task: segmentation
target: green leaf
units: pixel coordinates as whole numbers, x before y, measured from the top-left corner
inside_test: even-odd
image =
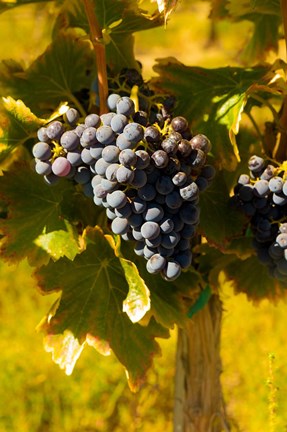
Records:
[[[173,11],[175,8],[177,4],[178,0],[157,0],[158,8],[159,12],[164,14],[164,18],[165,22],[166,23],[169,16]]]
[[[20,97],[37,115],[47,114],[48,111],[53,112],[56,106],[63,102],[67,102],[80,110],[83,116],[85,113],[74,94],[84,88],[90,88],[91,83],[95,68],[94,65],[94,54],[88,41],[83,41],[71,31],[67,33],[60,32],[42,55],[32,63],[26,71],[21,73],[15,72],[16,73],[8,78],[7,74],[0,78],[1,87],[7,86],[12,96]]]
[[[243,231],[246,221],[245,217],[238,210],[231,205],[230,200],[229,191],[226,185],[223,174],[220,171],[216,176],[211,185],[200,197],[200,207],[201,213],[199,230],[208,240],[208,242],[224,249],[231,239],[240,235]]]
[[[66,256],[68,259],[73,260],[80,251],[79,245],[77,241],[76,234],[73,230],[72,226],[67,222],[66,223],[67,231],[63,230],[54,231],[46,234],[42,234],[35,240],[35,244],[44,250],[55,260],[57,260],[62,257]]]
[[[280,0],[240,0],[215,0],[213,3],[213,14],[218,18],[230,19],[233,21],[239,21],[250,20],[254,25],[253,32],[251,31],[246,38],[242,38],[242,52],[240,56],[242,61],[249,65],[255,61],[264,60],[268,51],[272,50],[277,53],[278,47],[278,41],[280,38],[279,30],[282,20],[282,16],[280,4]]]
[[[165,281],[159,274],[151,274],[146,271],[146,262],[142,258],[135,255],[132,242],[122,242],[121,248],[122,255],[135,263],[139,272],[150,292],[151,304],[151,308],[141,322],[148,322],[152,315],[158,323],[168,328],[173,328],[174,324],[181,326],[184,325],[185,319],[185,304],[182,297],[189,295],[191,291],[196,290],[198,286],[198,279],[196,275],[188,272],[181,275],[176,281],[170,282]]]
[[[184,115],[191,123],[195,132],[199,131],[203,133],[211,131],[208,135],[212,143],[216,142],[212,152],[223,168],[231,170],[235,168],[236,160],[240,159],[235,137],[239,130],[241,115],[251,91],[255,91],[254,85],[267,85],[275,76],[275,72],[265,65],[252,68],[223,67],[214,69],[207,69],[199,67],[187,67],[171,58],[159,60],[154,69],[160,76],[152,80],[153,88],[175,95],[177,102],[175,114]],[[230,163],[233,158],[234,162]]]
[[[257,301],[267,298],[275,300],[286,291],[286,286],[284,286],[278,281],[270,276],[267,266],[261,264],[256,255],[243,260],[234,260],[224,267],[224,271],[228,279],[232,281],[235,292],[244,292],[250,300]]]
[[[1,106],[6,115],[0,121],[0,161],[4,159],[8,155],[18,146],[26,142],[31,137],[35,136],[36,131],[45,121],[36,117],[26,105],[20,100],[15,101],[12,97],[3,98]]]
[[[72,185],[64,181],[59,183],[56,188],[50,187],[46,185],[43,179],[38,175],[27,165],[23,163],[15,163],[4,175],[0,177],[0,194],[3,201],[8,204],[8,217],[5,219],[0,219],[0,228],[1,232],[4,236],[1,241],[0,253],[4,259],[14,262],[21,260],[27,257],[31,264],[39,259],[43,259],[47,260],[48,255],[40,250],[36,243],[39,236],[57,231],[66,229],[65,221],[61,217],[60,205],[64,192],[70,191],[72,194]],[[73,244],[74,238],[71,239]]]
[[[103,41],[106,45],[106,52],[107,62],[109,66],[114,72],[118,72],[124,67],[137,68],[138,66],[134,57],[133,48],[134,42],[133,33],[137,31],[150,29],[163,24],[163,14],[160,15],[150,16],[139,8],[138,3],[133,0],[110,0],[100,1],[93,0],[95,15],[96,15],[103,34]],[[67,0],[64,4],[61,14],[56,25],[55,34],[64,27],[82,28],[88,35],[90,32],[87,17],[85,12],[84,3],[77,0]]]
[[[35,3],[40,3],[54,1],[52,0],[13,0],[8,1],[0,0],[0,13],[4,12],[13,8],[24,5]]]
[[[50,336],[64,334],[65,332],[77,339],[76,350],[86,341],[87,335],[97,340],[106,341],[117,357],[127,370],[131,388],[136,389],[144,380],[147,369],[151,366],[154,355],[159,354],[160,350],[154,337],[168,337],[168,331],[152,319],[146,327],[133,323],[122,309],[123,302],[126,298],[129,290],[128,283],[120,261],[108,237],[104,236],[100,229],[88,230],[87,237],[88,243],[85,251],[75,257],[73,262],[63,258],[54,263],[50,263],[36,272],[42,292],[47,294],[58,290],[62,290],[59,302],[40,327]],[[57,349],[51,344],[50,350]]]
[[[123,303],[123,311],[126,312],[130,319],[134,323],[140,321],[144,316],[150,309],[150,294],[149,290],[144,281],[140,276],[137,268],[135,264],[130,261],[123,258],[119,257],[121,264],[125,274],[129,287],[128,295],[127,296]]]

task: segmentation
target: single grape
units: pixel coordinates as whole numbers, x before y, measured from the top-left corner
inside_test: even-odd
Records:
[[[120,208],[116,208],[115,211],[116,216],[125,218],[129,218],[131,216],[132,212],[131,206],[129,202],[127,202],[124,206]]]
[[[121,114],[115,114],[113,118],[111,119],[111,123],[110,125],[112,129],[115,133],[121,134],[128,123],[128,119],[125,115]]]
[[[96,128],[92,127],[87,127],[83,132],[81,136],[80,141],[82,147],[86,147],[91,146],[97,143],[97,132]]]
[[[174,230],[174,223],[172,218],[168,216],[164,216],[160,222],[160,229],[162,233],[167,234]]]
[[[199,189],[197,184],[194,182],[193,182],[182,188],[180,188],[179,192],[181,197],[185,200],[192,200],[198,197],[199,193]]]
[[[153,255],[157,253],[157,249],[152,247],[150,247],[146,245],[145,244],[144,251],[144,257],[146,260],[150,259]]]
[[[144,256],[144,252],[145,242],[141,241],[137,241],[134,247],[134,253],[135,251],[136,255],[144,257],[142,256]]]
[[[186,183],[187,179],[187,176],[185,172],[179,171],[172,177],[172,181],[174,185],[178,186],[182,186]]]
[[[166,176],[160,176],[156,182],[156,185],[155,185],[157,192],[163,195],[167,195],[173,191],[174,189],[174,185],[170,177]]]
[[[113,208],[120,208],[124,206],[127,202],[127,198],[124,192],[119,190],[117,190],[113,192],[108,194],[107,197],[107,201],[109,205]]]
[[[182,116],[178,116],[174,118],[173,118],[171,122],[171,125],[174,131],[179,133],[184,131],[188,128],[188,124],[187,120],[183,117]]]
[[[210,141],[205,135],[201,134],[197,134],[190,140],[190,144],[193,150],[200,150],[204,152],[206,154],[210,152],[211,150],[211,145]]]
[[[127,232],[129,228],[128,219],[119,217],[117,217],[112,221],[111,226],[111,228],[114,234],[119,234],[121,235]]]
[[[102,158],[99,158],[95,164],[95,170],[97,174],[104,176],[106,172],[106,171],[110,164],[107,162]]]
[[[112,192],[113,191],[118,187],[118,183],[114,181],[112,181],[108,180],[104,178],[101,180],[101,184],[104,189],[108,192]]]
[[[155,198],[156,194],[156,190],[152,184],[148,183],[146,183],[143,187],[138,189],[138,196],[145,201],[151,201]]]
[[[87,129],[88,128],[93,127],[93,128],[97,128],[101,124],[101,120],[99,115],[93,113],[86,116],[86,117],[84,122]]]
[[[147,207],[143,214],[145,221],[150,221],[159,222],[162,218],[164,215],[164,211],[162,207],[158,204],[152,202],[151,204],[150,201],[147,205]]]
[[[119,159],[119,157],[120,151],[118,147],[114,145],[107,145],[102,151],[102,157],[106,162],[111,163],[117,163]]]
[[[116,174],[117,176],[117,170],[119,169],[120,165],[116,163],[115,163],[108,165],[106,169],[105,174],[106,178],[111,181],[116,181],[117,179]]]
[[[121,99],[121,96],[113,93],[108,96],[107,103],[108,107],[110,110],[115,112],[116,110],[117,104],[120,99]]]
[[[144,136],[145,140],[149,143],[158,143],[161,139],[161,133],[159,129],[157,127],[153,126],[149,126],[145,129],[144,134]]]
[[[128,184],[132,182],[134,178],[134,171],[129,168],[124,166],[121,166],[117,169],[116,174],[116,180],[120,183],[124,184]]]
[[[269,188],[271,192],[279,193],[282,191],[284,182],[283,183],[283,179],[281,177],[275,176],[269,180]],[[260,180],[263,181],[265,180]],[[265,181],[267,181],[266,179]]]
[[[178,243],[180,239],[180,238],[179,234],[174,231],[170,231],[172,232],[164,234],[162,236],[162,243],[161,241],[162,246],[166,248],[167,249],[174,248]]]
[[[126,125],[123,130],[123,133],[127,140],[133,143],[137,143],[142,140],[144,136],[144,132],[143,128],[140,124],[136,123],[130,123]]]
[[[92,156],[89,148],[83,148],[83,150],[81,152],[81,158],[84,163],[88,165],[91,165],[96,162],[94,158]]]
[[[69,161],[65,158],[60,156],[52,163],[52,172],[56,175],[60,177],[64,177],[68,175],[71,169],[71,165]]]
[[[64,132],[65,131],[64,126],[60,121],[54,121],[48,125],[46,130],[48,137],[52,140],[59,140],[61,136]]]
[[[32,152],[34,157],[42,161],[44,161],[48,160],[52,156],[52,152],[50,147],[48,143],[44,142],[37,142],[33,147]]]
[[[183,200],[179,193],[176,191],[174,191],[166,195],[165,204],[171,209],[178,209],[182,204]]]
[[[47,132],[47,128],[45,127],[41,127],[37,132],[37,136],[40,142],[47,142],[47,144],[50,140],[50,138],[48,136]]]
[[[136,214],[140,214],[144,212],[147,206],[147,202],[146,201],[142,199],[137,196],[131,201],[131,205],[132,211]]]
[[[74,131],[79,138],[81,138],[81,137],[83,133],[86,128],[87,127],[83,124],[79,124],[74,130]]]
[[[180,276],[181,272],[181,267],[179,263],[174,260],[170,259],[169,259],[165,267],[162,272],[162,275],[165,280],[170,281],[177,279]]]
[[[151,156],[151,158],[153,161],[156,167],[160,168],[164,168],[168,165],[169,159],[169,157],[167,153],[163,150],[156,150]]]
[[[189,141],[185,139],[183,139],[179,142],[178,146],[178,150],[177,153],[182,157],[187,157],[191,154],[192,150],[192,149],[191,145]]]
[[[251,172],[256,173],[260,171],[265,168],[265,163],[264,159],[256,155],[252,155],[248,162],[248,167]]]
[[[75,151],[70,152],[72,151],[67,152],[67,159],[73,167],[74,166],[78,166],[82,164],[81,151],[79,150],[73,150]]]
[[[280,233],[276,238],[276,242],[278,243],[280,247],[284,249],[287,248],[287,233]]]
[[[130,182],[132,186],[136,188],[140,188],[144,186],[147,182],[148,179],[146,174],[144,170],[139,169],[135,169],[133,172],[134,174],[132,182],[131,180]]]
[[[121,150],[129,149],[133,149],[135,147],[135,143],[133,143],[127,139],[125,135],[122,133],[118,135],[116,139],[116,143],[117,147]]]
[[[99,143],[92,144],[94,145],[89,146],[89,150],[91,155],[96,161],[100,159],[102,156],[102,152],[104,148],[104,145]]]
[[[182,206],[179,212],[179,214],[183,222],[187,224],[193,224],[191,225],[198,223],[199,219],[199,216],[200,212],[198,207],[193,205],[193,204],[186,203],[186,204]]]
[[[79,145],[80,143],[80,139],[76,133],[74,131],[70,130],[63,133],[60,139],[60,143],[65,150],[71,151],[75,150]]]
[[[266,180],[258,180],[254,185],[253,189],[253,193],[257,196],[259,197],[263,197],[267,194],[269,193],[269,182]]]
[[[136,165],[137,160],[137,156],[133,150],[129,149],[123,149],[119,154],[119,162],[123,165],[127,167],[132,167]]]
[[[74,108],[69,108],[63,116],[64,121],[70,125],[71,126],[75,126],[75,125],[79,119],[80,116],[78,111]]]
[[[122,114],[128,116],[133,115],[135,111],[134,103],[129,97],[125,96],[119,98],[116,104],[116,110],[117,114]]]
[[[116,138],[116,136],[114,132],[110,126],[103,125],[98,128],[96,132],[96,137],[98,141],[99,142],[105,145],[108,145],[114,142]]]
[[[166,264],[166,258],[157,253],[153,255],[152,255],[147,262],[147,271],[149,271],[151,273],[157,273],[161,271],[165,268]]]
[[[112,220],[116,218],[117,217],[114,211],[109,208],[106,208],[106,215],[110,221],[111,220]]]
[[[143,238],[151,240],[152,239],[156,237],[160,234],[160,228],[157,222],[148,221],[144,223],[141,228],[141,233],[143,237]]]

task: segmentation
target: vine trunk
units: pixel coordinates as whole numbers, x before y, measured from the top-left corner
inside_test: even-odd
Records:
[[[218,295],[213,295],[206,306],[200,311],[196,313],[183,329],[179,329],[178,338],[176,365],[175,398],[174,415],[174,432],[220,432],[224,431],[229,432],[230,428],[227,419],[220,378],[222,367],[220,353],[220,345],[222,314],[222,304]]]

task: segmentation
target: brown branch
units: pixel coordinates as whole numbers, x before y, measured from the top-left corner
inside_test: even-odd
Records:
[[[106,59],[105,46],[103,42],[103,38],[102,31],[97,20],[92,2],[91,0],[84,0],[85,10],[89,25],[90,31],[90,38],[94,48],[96,59],[98,82],[99,94],[100,114],[107,112],[108,82],[107,78]]]

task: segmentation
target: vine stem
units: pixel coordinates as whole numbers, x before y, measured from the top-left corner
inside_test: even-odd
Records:
[[[108,85],[106,63],[106,57],[105,46],[103,40],[103,35],[95,13],[93,5],[91,0],[84,0],[85,10],[89,25],[90,31],[90,38],[95,52],[96,58],[97,71],[98,81],[99,94],[100,114],[108,112],[107,105],[106,101],[108,96]]]

